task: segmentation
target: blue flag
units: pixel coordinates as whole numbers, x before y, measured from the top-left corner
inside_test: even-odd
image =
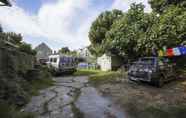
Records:
[[[181,55],[186,55],[186,47],[181,46],[183,47],[178,47],[181,53]]]

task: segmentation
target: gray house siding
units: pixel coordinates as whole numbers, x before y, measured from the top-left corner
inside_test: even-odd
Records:
[[[37,56],[37,60],[46,59],[48,59],[48,56],[52,54],[52,50],[44,43],[43,43],[39,45],[34,49],[37,51],[36,58]]]

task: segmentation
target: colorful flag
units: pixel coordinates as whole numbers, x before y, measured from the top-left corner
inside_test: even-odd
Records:
[[[173,54],[176,56],[180,56],[181,54],[180,50],[178,49],[180,48],[173,48]]]
[[[182,55],[186,55],[186,47],[181,46],[183,47],[178,47],[181,54]]]
[[[162,57],[163,55],[164,57],[164,53],[163,50],[159,50],[158,52],[158,56]]]
[[[170,49],[167,49],[166,54],[166,56],[174,56],[174,53],[172,48],[168,48]]]

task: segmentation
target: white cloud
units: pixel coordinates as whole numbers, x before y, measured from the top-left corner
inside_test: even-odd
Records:
[[[41,30],[38,26],[36,22],[36,20],[35,16],[28,15],[24,10],[18,7],[14,6],[15,7],[9,8],[10,7],[2,8],[0,6],[0,13],[1,11],[0,18],[0,23],[8,29],[11,29],[9,30],[13,31],[25,34],[26,35],[43,35]]]
[[[76,49],[90,44],[88,38],[88,33],[91,23],[100,13],[100,12],[105,10],[107,9],[101,9],[97,10],[94,8],[93,10],[91,7],[94,1],[95,0],[57,0],[57,2],[49,3],[42,4],[41,8],[39,9],[38,14],[32,15],[28,13],[21,8],[19,8],[16,4],[12,7],[11,8],[5,7],[1,7],[0,10],[1,15],[0,16],[0,23],[9,31],[13,31],[18,33],[22,33],[24,36],[39,37],[46,38],[46,40],[51,40],[56,41],[56,43],[60,42],[60,45],[62,41],[63,46],[68,46],[73,49]],[[138,4],[138,2],[142,2],[146,4],[147,6],[147,0],[114,0],[114,1],[110,8],[107,8],[108,10],[116,8],[121,9],[126,11],[131,3],[136,1]],[[149,7],[147,7],[147,12],[149,9]]]
[[[148,5],[148,0],[115,0],[113,4],[112,5],[111,9],[116,9],[114,8],[120,9],[124,11],[126,11],[131,7],[129,6],[133,3],[143,3],[145,6],[145,11],[147,12],[151,12],[151,8],[149,4]]]

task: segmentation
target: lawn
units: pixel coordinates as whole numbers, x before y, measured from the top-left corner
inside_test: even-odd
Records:
[[[115,79],[121,79],[123,75],[120,71],[108,71],[94,70],[84,69],[80,69],[79,71],[78,69],[76,73],[74,73],[74,76],[89,76],[89,82],[94,85],[99,85],[105,83],[113,83],[117,80]]]
[[[85,69],[78,69],[77,72],[76,72],[72,75],[77,76],[87,76],[94,75],[100,73],[101,73],[103,72],[99,70]]]
[[[106,72],[100,72],[96,74],[90,76],[89,78],[89,82],[95,86],[102,85],[100,84],[112,83],[113,84],[122,78],[122,73],[118,71],[110,71]]]

